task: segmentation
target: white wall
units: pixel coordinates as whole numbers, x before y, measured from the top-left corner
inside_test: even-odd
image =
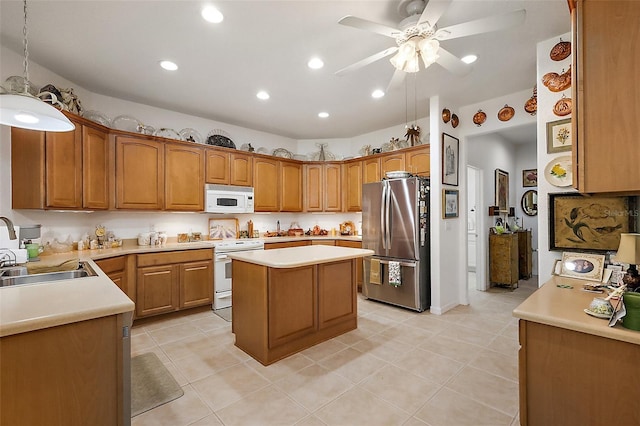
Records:
[[[532,247],[533,251],[532,262],[532,271],[533,275],[538,275],[537,246],[538,248],[538,223],[537,216],[527,216],[523,211],[521,202],[523,194],[529,190],[537,190],[537,187],[523,187],[523,170],[537,169],[537,140],[533,140],[529,143],[521,144],[516,146],[516,162],[515,166],[516,174],[514,181],[516,191],[515,198],[511,205],[515,206],[518,222],[523,228],[531,230],[532,234]]]

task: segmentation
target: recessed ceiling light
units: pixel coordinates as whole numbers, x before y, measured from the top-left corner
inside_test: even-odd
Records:
[[[270,95],[265,91],[259,91],[256,95],[257,98],[262,100],[266,100],[270,98]]]
[[[470,64],[476,61],[477,60],[477,56],[472,54],[470,55],[464,56],[464,57],[460,59],[467,64]]]
[[[171,71],[174,71],[178,69],[178,66],[174,62],[166,60],[164,60],[160,62],[160,65],[163,69]]]
[[[219,23],[223,21],[224,17],[222,13],[219,10],[212,6],[207,6],[202,9],[201,14],[204,19],[209,22],[214,23]]]
[[[308,67],[312,69],[319,69],[323,67],[324,66],[324,62],[319,58],[317,57],[313,57],[315,58],[310,59],[308,63]]]
[[[385,94],[385,92],[383,90],[377,89],[373,91],[371,95],[374,98],[380,98],[384,96]]]
[[[330,116],[329,115],[327,112],[320,112],[319,114],[318,112],[318,117],[322,118],[326,118]]]

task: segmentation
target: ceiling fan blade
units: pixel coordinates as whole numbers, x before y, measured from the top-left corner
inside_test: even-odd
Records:
[[[339,20],[338,23],[344,25],[360,29],[369,31],[383,35],[393,38],[402,33],[400,30],[381,24],[360,18],[348,15]]]
[[[400,70],[396,69],[395,69],[394,73],[386,89],[387,94],[388,93],[393,90],[395,90],[400,87],[400,86],[404,80],[405,76],[406,73]]]
[[[398,47],[392,47],[387,49],[370,56],[351,65],[344,68],[336,72],[335,71],[335,75],[341,76],[345,74],[363,67],[381,59],[394,53],[398,50]]]
[[[421,15],[417,25],[427,24],[429,28],[433,28],[437,22],[443,14],[449,7],[452,0],[429,0],[426,6]]]
[[[434,36],[437,40],[446,40],[468,36],[476,34],[500,30],[516,26],[524,22],[526,14],[526,10],[522,9],[505,14],[488,17],[439,29]]]
[[[463,62],[457,57],[441,47],[440,46],[437,53],[439,56],[436,62],[449,71],[459,76],[463,76],[467,74],[471,71],[472,67],[469,65]]]

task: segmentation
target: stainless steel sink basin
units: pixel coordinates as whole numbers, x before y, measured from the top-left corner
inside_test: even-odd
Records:
[[[93,269],[85,262],[80,262],[80,266],[79,269],[68,271],[55,272],[35,274],[19,275],[14,269],[10,273],[15,275],[6,276],[4,273],[0,276],[0,287],[48,282],[62,280],[73,279],[93,276],[97,275]],[[22,268],[25,270],[20,272],[26,272],[26,268]]]

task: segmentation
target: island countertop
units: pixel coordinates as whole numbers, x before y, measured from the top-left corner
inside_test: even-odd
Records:
[[[606,297],[606,294],[593,293],[582,291],[582,286],[587,282],[576,279],[554,276],[513,311],[513,316],[525,320],[547,325],[640,345],[640,332],[624,328],[620,323],[610,328],[607,320],[593,317],[583,311],[589,306],[594,297]],[[559,287],[568,285],[574,288]]]
[[[259,265],[275,268],[294,268],[304,266],[337,261],[373,255],[374,251],[366,249],[360,249],[336,246],[312,245],[311,246],[293,247],[268,250],[257,250],[241,252],[233,252],[228,254],[229,258]]]

